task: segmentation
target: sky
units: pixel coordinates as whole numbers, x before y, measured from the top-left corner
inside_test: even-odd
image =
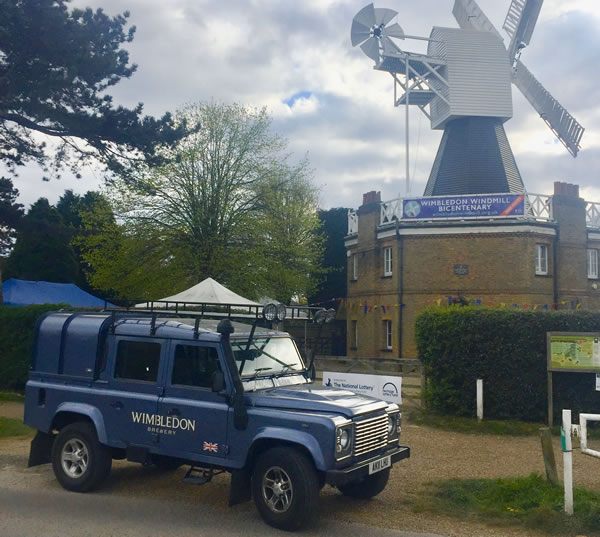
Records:
[[[73,0],[73,6],[101,8],[110,16],[129,10],[131,23],[137,27],[134,41],[127,46],[131,61],[139,66],[135,75],[110,89],[116,103],[131,107],[143,101],[145,113],[157,116],[180,108],[187,103],[215,101],[234,102],[254,107],[267,107],[273,119],[272,130],[287,139],[292,161],[308,154],[322,209],[360,206],[363,192],[379,190],[383,201],[405,196],[405,109],[393,107],[393,87],[391,75],[373,69],[373,61],[349,42],[352,18],[369,0]],[[600,64],[600,3],[595,0],[545,0],[531,43],[523,52],[521,59],[556,99],[586,128],[578,158],[572,157],[513,85],[514,117],[504,125],[527,190],[532,193],[551,194],[555,180],[579,184],[585,200],[600,202],[600,89],[598,71]],[[407,34],[428,37],[433,26],[458,27],[451,12],[455,0],[382,0],[374,5],[398,11],[397,21]],[[15,182],[26,208],[42,195],[54,203],[67,187],[81,193],[101,187],[102,175],[98,167],[86,166],[79,181],[65,172],[62,178],[42,182],[42,170],[32,165],[20,170]],[[426,116],[412,106],[410,114],[410,196],[422,196],[442,133],[431,130]],[[510,0],[478,0],[478,4],[508,43],[508,36],[501,30]],[[425,53],[424,43],[404,41],[403,49]]]

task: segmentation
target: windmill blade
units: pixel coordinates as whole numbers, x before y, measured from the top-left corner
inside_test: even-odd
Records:
[[[353,47],[361,43],[371,36],[370,29],[359,22],[353,20],[351,28],[351,41]]]
[[[467,29],[490,32],[496,34],[501,41],[504,41],[502,37],[474,0],[455,0],[453,11],[453,14],[459,25],[463,29]]]
[[[385,25],[393,19],[397,14],[397,12],[391,9],[385,8],[375,8],[375,21],[377,25],[381,25],[381,24]]]
[[[372,3],[362,8],[354,17],[353,21],[356,21],[369,29],[376,24],[375,8]]]
[[[517,61],[513,78],[515,84],[546,123],[571,154],[575,157],[580,149],[580,142],[585,130],[568,112],[542,85],[525,66],[521,61]]]
[[[384,28],[383,33],[385,36],[399,38],[399,39],[403,39],[405,38],[405,34],[403,30],[399,24],[398,23],[394,23],[388,27]]]
[[[372,37],[364,43],[360,47],[365,54],[376,62],[379,62],[379,41],[376,37]]]
[[[510,60],[514,61],[516,55],[518,50],[529,44],[543,4],[543,0],[512,0],[503,27],[511,39],[508,49]]]

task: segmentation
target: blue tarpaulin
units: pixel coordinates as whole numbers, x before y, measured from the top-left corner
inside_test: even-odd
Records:
[[[100,307],[113,306],[114,305],[84,291],[74,284],[55,283],[42,281],[30,281],[15,279],[7,279],[2,285],[3,301],[4,305],[21,306],[35,304],[43,304],[47,303],[52,304],[65,303],[77,307]]]

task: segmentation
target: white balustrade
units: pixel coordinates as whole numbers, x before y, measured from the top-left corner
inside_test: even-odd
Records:
[[[358,217],[357,212],[349,208],[348,213],[348,235],[350,235],[358,233]]]
[[[390,224],[396,220],[401,220],[403,216],[403,201],[400,197],[400,199],[396,199],[386,202],[381,202],[380,215],[380,225]]]
[[[593,228],[600,228],[600,203],[596,203],[588,202],[586,208],[587,226]]]

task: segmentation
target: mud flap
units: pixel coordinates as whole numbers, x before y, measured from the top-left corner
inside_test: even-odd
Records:
[[[251,472],[245,469],[240,470],[233,470],[231,473],[231,478],[229,500],[229,506],[231,507],[251,500]]]
[[[38,431],[36,435],[31,442],[30,447],[30,452],[28,462],[28,467],[30,467],[45,464],[51,462],[51,455],[53,442],[55,438],[55,435]]]

